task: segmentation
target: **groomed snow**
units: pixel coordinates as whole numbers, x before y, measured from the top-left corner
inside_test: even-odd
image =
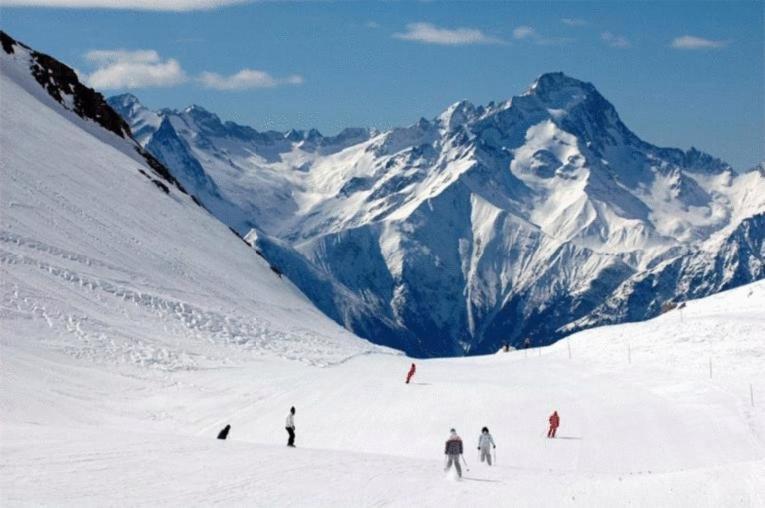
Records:
[[[3,372],[2,497],[4,505],[207,504],[215,502],[271,506],[762,506],[765,501],[765,386],[762,382],[765,284],[761,282],[689,304],[652,321],[588,330],[550,347],[473,358],[420,361],[413,385],[402,383],[409,359],[387,355],[365,355],[325,368],[269,357],[217,368],[159,373],[144,367],[116,369],[29,346],[23,341],[4,339]],[[456,427],[466,441],[466,458],[471,469],[460,484],[442,473],[442,445],[450,426]],[[498,466],[490,468],[477,462],[476,439],[480,426],[489,425],[498,445]],[[297,408],[298,449],[285,448],[284,416],[293,403]],[[557,440],[544,439],[546,416],[556,408],[563,419]],[[217,441],[214,436],[227,423],[233,425],[228,442]],[[748,383],[752,382],[756,407],[751,406]]]

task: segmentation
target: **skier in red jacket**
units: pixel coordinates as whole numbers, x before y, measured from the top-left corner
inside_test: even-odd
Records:
[[[549,438],[555,438],[557,428],[558,428],[560,421],[559,415],[555,410],[549,418],[549,428],[547,436]]]
[[[411,379],[415,373],[416,371],[416,367],[414,363],[412,363],[407,375],[406,380],[406,384],[409,384]]]

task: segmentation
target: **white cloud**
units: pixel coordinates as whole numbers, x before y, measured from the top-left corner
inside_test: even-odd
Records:
[[[525,26],[519,26],[514,29],[512,33],[514,39],[519,40],[524,40],[532,42],[539,45],[554,45],[563,44],[571,41],[572,39],[555,37],[547,37],[540,34],[533,27],[523,25]]]
[[[186,81],[187,77],[177,60],[173,59],[162,60],[159,54],[153,50],[139,50],[135,51],[119,50],[92,50],[85,55],[86,59],[97,66],[96,70],[83,76],[85,80],[90,86],[100,89],[113,89],[155,87],[165,87],[177,85]]]
[[[671,47],[678,49],[696,50],[697,49],[710,49],[721,48],[727,46],[729,42],[721,40],[713,40],[690,35],[683,35],[672,40]]]
[[[54,7],[59,8],[94,8],[162,11],[176,11],[209,10],[236,4],[246,3],[253,0],[0,0],[0,6]]]
[[[585,20],[580,18],[561,18],[561,22],[569,26],[576,27],[586,26],[589,23]]]
[[[518,40],[527,39],[538,37],[538,35],[535,29],[529,26],[518,26],[513,31],[513,37]]]
[[[631,43],[625,36],[616,34],[607,31],[602,33],[601,34],[601,40],[611,47],[624,49],[631,47]]]
[[[394,38],[431,44],[447,45],[490,44],[501,44],[505,42],[500,39],[486,34],[481,30],[473,28],[459,28],[451,29],[438,27],[430,23],[420,22],[418,23],[411,23],[406,25],[406,32],[393,34]]]
[[[297,75],[293,75],[283,78],[276,78],[267,72],[259,70],[247,69],[243,69],[238,72],[228,76],[224,76],[216,73],[208,72],[203,72],[197,80],[205,87],[225,91],[234,91],[259,88],[272,88],[281,85],[298,85],[304,82],[302,76]]]
[[[173,59],[163,60],[156,50],[137,50],[133,51],[121,50],[92,50],[85,54],[85,59],[97,68],[89,74],[78,71],[80,78],[94,88],[103,89],[125,89],[174,86],[189,81],[188,77],[177,60]],[[228,91],[261,88],[270,88],[282,85],[298,85],[304,83],[301,75],[292,75],[282,78],[277,78],[265,71],[249,69],[243,69],[236,73],[228,76],[210,72],[203,72],[195,80],[204,87],[217,90]]]

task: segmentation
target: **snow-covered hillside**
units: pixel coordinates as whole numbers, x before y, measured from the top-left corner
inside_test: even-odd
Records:
[[[505,340],[517,345],[530,336],[534,344],[548,344],[569,330],[606,323],[645,319],[659,313],[662,303],[700,297],[765,277],[765,174],[761,168],[738,173],[723,162],[693,148],[687,151],[657,147],[640,139],[622,123],[614,107],[591,85],[558,72],[540,76],[523,95],[481,107],[463,101],[454,104],[436,118],[384,132],[350,128],[331,138],[314,131],[262,132],[222,120],[197,105],[180,111],[150,112],[132,94],[110,98],[110,103],[136,129],[140,129],[144,146],[166,164],[177,178],[219,219],[249,238],[268,259],[277,265],[329,316],[361,336],[420,355],[446,355],[493,351]]]
[[[362,355],[325,368],[268,356],[244,356],[234,363],[225,361],[232,347],[212,341],[208,368],[160,371],[133,362],[120,369],[85,358],[76,358],[46,344],[45,316],[29,316],[12,336],[3,335],[0,454],[0,501],[4,505],[202,505],[221,503],[260,506],[391,506],[644,507],[665,506],[756,507],[765,504],[765,385],[760,374],[765,366],[765,283],[759,282],[697,301],[646,322],[591,329],[548,347],[488,356],[420,361],[412,385],[402,382],[410,360],[392,355]],[[451,426],[465,439],[467,469],[461,482],[443,472],[443,443]],[[495,467],[477,461],[476,440],[480,427],[488,425],[497,443]],[[297,449],[285,448],[284,418],[290,405],[296,405]],[[555,409],[562,417],[556,440],[545,439],[546,417]],[[227,442],[214,439],[225,424],[232,425]]]
[[[150,157],[146,158],[127,130],[110,130],[96,120],[113,114],[100,96],[79,85],[73,72],[46,56],[37,54],[4,35],[2,50],[0,160],[2,171],[2,210],[0,222],[0,268],[2,275],[2,333],[4,359],[51,348],[76,358],[85,358],[107,365],[143,365],[166,371],[234,365],[250,357],[270,354],[324,365],[378,349],[325,318],[288,280],[277,275],[249,246],[184,193],[181,186],[161,176],[167,171]],[[91,117],[79,104],[97,104],[100,99],[105,110]],[[33,73],[46,75],[44,90]]]

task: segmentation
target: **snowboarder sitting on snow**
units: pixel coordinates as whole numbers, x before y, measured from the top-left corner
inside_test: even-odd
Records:
[[[555,410],[549,418],[549,428],[547,436],[549,438],[555,438],[557,428],[558,428],[560,421],[559,415]]]
[[[231,426],[227,424],[219,433],[217,437],[218,439],[225,440],[227,437],[230,430]]]
[[[414,363],[412,363],[407,375],[406,380],[406,384],[409,384],[411,379],[415,373],[416,371],[416,367]]]
[[[491,448],[497,448],[490,433],[487,427],[483,427],[481,434],[479,438],[478,449],[480,452],[480,458],[481,462],[487,461],[488,465],[492,466]]]
[[[291,447],[295,447],[295,422],[294,424],[295,407],[291,407],[290,411],[287,416],[286,421],[285,427],[289,435],[287,446]]]
[[[458,474],[459,478],[461,478],[462,474],[460,463],[460,457],[463,452],[463,444],[461,438],[457,435],[456,430],[452,428],[450,431],[450,436],[445,444],[445,453],[448,459],[445,467],[445,471],[449,470],[453,463]]]

